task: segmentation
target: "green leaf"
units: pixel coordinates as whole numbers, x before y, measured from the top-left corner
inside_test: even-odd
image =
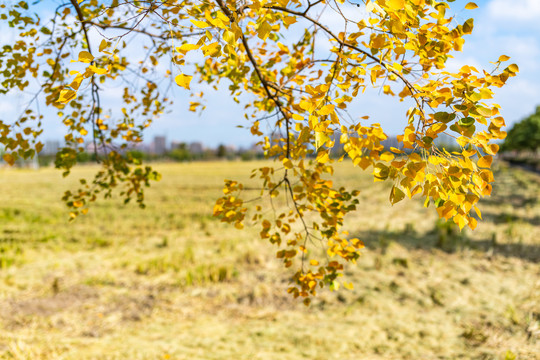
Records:
[[[466,117],[459,120],[458,124],[463,127],[468,127],[474,125],[475,121],[474,118],[470,117]]]

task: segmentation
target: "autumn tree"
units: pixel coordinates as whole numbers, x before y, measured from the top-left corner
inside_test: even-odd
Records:
[[[493,177],[490,166],[499,146],[492,141],[506,137],[498,105],[492,102],[493,89],[502,86],[519,71],[515,64],[505,66],[508,56],[499,56],[490,72],[465,65],[456,72],[444,70],[453,53],[462,50],[466,36],[473,31],[473,18],[460,23],[452,13],[449,0],[222,0],[152,0],[60,0],[47,12],[32,10],[45,2],[4,1],[0,8],[3,29],[8,26],[18,33],[15,42],[3,46],[0,55],[1,93],[34,92],[34,96],[17,120],[0,120],[0,141],[5,147],[4,161],[12,164],[17,158],[32,157],[42,146],[38,139],[43,127],[39,104],[55,108],[66,127],[65,146],[56,155],[56,166],[68,175],[85,143],[93,142],[102,168],[93,179],[82,180],[80,189],[67,191],[64,197],[73,217],[88,210],[89,203],[118,189],[126,202],[133,198],[144,207],[144,187],[160,176],[124,150],[141,141],[145,129],[174,102],[169,88],[176,85],[189,91],[193,81],[227,89],[236,102],[242,101],[252,136],[258,138],[267,158],[275,159],[274,164],[253,170],[252,177],[260,180],[260,200],[286,198],[290,207],[268,215],[256,201],[245,204],[242,184],[226,179],[223,197],[217,200],[213,214],[241,230],[247,218],[260,226],[260,237],[277,246],[277,257],[294,272],[290,293],[307,301],[322,286],[338,287],[345,262],[355,262],[363,245],[361,239],[352,238],[342,230],[345,216],[356,209],[358,190],[336,187],[331,179],[334,162],[347,160],[354,166],[372,171],[375,181],[390,181],[393,185],[389,195],[391,204],[416,196],[425,198],[425,206],[433,204],[440,217],[474,229],[480,213],[476,205],[480,198],[490,194]],[[388,137],[379,124],[367,122],[365,115],[347,111],[367,88],[378,88],[383,95],[411,105],[403,118],[403,132],[396,138],[403,146],[386,151],[382,143]],[[122,104],[112,110],[103,106],[103,89],[110,84],[122,88]],[[460,150],[452,153],[437,148],[434,141],[443,132],[454,138]],[[204,94],[194,92],[189,111],[204,110]],[[308,249],[314,243],[323,245],[327,256],[317,260]],[[329,154],[338,142],[346,154],[335,161]],[[464,9],[476,9],[475,3],[468,3]]]
[[[501,150],[506,151],[510,151],[514,150],[521,151],[531,151],[536,152],[540,147],[540,106],[537,106],[535,112],[526,118],[513,125],[511,129],[508,131],[508,135],[503,144]]]

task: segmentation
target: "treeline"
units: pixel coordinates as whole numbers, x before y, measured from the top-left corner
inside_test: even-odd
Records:
[[[236,160],[249,161],[264,158],[264,154],[260,151],[256,151],[252,149],[242,149],[236,150],[221,144],[216,149],[206,149],[196,152],[190,151],[189,146],[182,142],[181,144],[172,149],[159,154],[149,152],[136,149],[127,151],[131,157],[141,160],[145,162],[154,161],[187,162],[194,161],[229,160]],[[77,154],[77,163],[95,163],[98,158],[98,154],[93,151],[85,151]],[[38,158],[38,162],[40,166],[48,166],[55,163],[56,158],[56,154],[40,154]],[[101,150],[99,156],[103,156]]]
[[[511,164],[520,166],[540,173],[540,106],[537,106],[535,112],[526,118],[515,124],[508,132],[507,137],[501,147],[501,158]]]

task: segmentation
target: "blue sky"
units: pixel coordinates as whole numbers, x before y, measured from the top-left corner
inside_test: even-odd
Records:
[[[510,79],[506,87],[497,90],[494,101],[502,106],[502,113],[508,126],[532,113],[540,101],[540,0],[479,0],[475,1],[480,7],[475,10],[462,10],[468,1],[458,0],[451,4],[452,8],[451,12],[456,14],[458,21],[462,22],[472,16],[475,20],[474,34],[468,36],[462,53],[456,53],[449,63],[450,70],[455,70],[466,64],[490,71],[493,66],[489,61],[496,61],[501,54],[511,56],[511,62],[518,64],[520,71],[518,77]],[[248,146],[254,141],[248,130],[237,128],[238,125],[247,125],[247,121],[243,119],[243,108],[232,101],[227,91],[206,91],[207,109],[200,115],[186,111],[189,101],[187,92],[175,90],[174,105],[171,112],[158,119],[148,130],[145,139],[148,143],[155,135],[166,135],[168,140],[187,141],[201,141],[207,145],[214,146],[221,143]],[[405,113],[407,106],[395,98],[379,95],[376,90],[359,96],[350,110],[353,119],[369,114],[371,122],[379,122],[388,134],[394,135],[399,133],[405,125]],[[16,96],[0,98],[3,120],[15,116],[24,100]],[[63,126],[55,119],[48,117],[42,140],[59,139],[63,138]],[[0,37],[0,43],[10,40],[5,34]]]

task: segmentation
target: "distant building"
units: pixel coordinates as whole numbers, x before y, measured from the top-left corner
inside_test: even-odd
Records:
[[[202,143],[200,142],[192,142],[189,146],[189,150],[191,154],[198,155],[202,154],[204,152],[204,148]]]
[[[164,154],[167,150],[166,141],[166,137],[164,136],[155,136],[151,148],[153,153],[160,155]]]
[[[42,155],[55,155],[59,150],[61,146],[60,147],[60,142],[57,140],[47,140],[45,143],[43,148],[41,152]]]

